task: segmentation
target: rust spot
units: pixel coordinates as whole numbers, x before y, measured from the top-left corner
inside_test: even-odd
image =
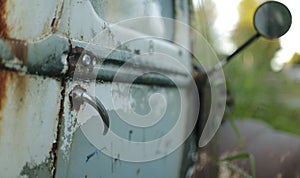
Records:
[[[10,73],[9,73],[5,71],[0,71],[0,136],[2,131],[1,123],[3,119],[2,112],[2,111],[7,99],[7,92],[6,94],[7,88],[7,84],[11,78]]]
[[[57,18],[53,18],[51,23],[51,27],[55,27],[54,26],[56,19]]]
[[[17,108],[18,109],[22,109],[22,106],[24,98],[23,97],[25,96],[24,93],[27,89],[27,83],[26,76],[19,73],[18,72],[8,71],[2,70],[4,71],[0,71],[0,113],[3,108],[6,102],[7,98],[7,86],[14,85],[15,85],[14,96],[17,100],[15,101]]]
[[[21,176],[32,177],[52,177],[52,173],[50,169],[49,171],[49,165],[51,165],[51,160],[47,159],[42,163],[38,165],[33,163],[30,163],[26,162],[26,163],[23,167],[21,172],[20,173]]]
[[[71,104],[71,108],[77,110],[75,111],[79,111],[81,106],[83,103],[83,102],[80,97],[79,97],[74,93],[76,92],[71,92],[69,96],[69,99]],[[85,91],[87,90],[83,88],[82,87],[78,85],[74,87],[73,90],[73,91],[79,89]]]
[[[7,0],[0,0],[0,38],[7,38],[9,37],[8,33],[8,29],[6,21],[7,15],[6,8],[6,4]]]
[[[9,28],[7,22],[7,0],[0,0],[0,38],[5,39],[6,39],[9,44],[10,44],[12,52],[17,58],[23,61],[25,61],[27,58],[27,44],[25,41],[21,40],[12,39],[9,35]]]
[[[62,123],[64,116],[64,107],[65,95],[66,89],[65,91],[66,85],[65,77],[62,77],[61,84],[62,89],[61,92],[61,97],[60,108],[58,117],[58,121],[56,133],[56,139],[52,146],[52,148],[49,153],[53,161],[53,166],[52,164],[51,168],[53,172],[53,177],[57,176],[56,175],[56,169],[58,162],[58,149],[60,145],[59,144],[61,140],[61,129]]]
[[[28,88],[28,79],[25,75],[18,72],[10,72],[12,73],[14,78],[12,78],[13,80],[12,82],[14,83],[15,87],[14,93],[15,101],[14,100],[16,107],[17,105],[18,118],[22,118],[23,117],[24,109],[23,111],[25,99],[24,97],[29,94]]]
[[[23,40],[9,39],[8,41],[11,47],[12,53],[16,57],[20,60],[24,62],[26,62],[27,58],[28,52],[27,42]]]
[[[52,33],[56,33],[57,31],[58,20],[55,18],[53,18],[51,24],[52,31],[51,29]]]

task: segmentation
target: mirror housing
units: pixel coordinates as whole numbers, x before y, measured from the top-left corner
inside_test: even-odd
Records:
[[[275,39],[280,37],[286,33],[289,30],[292,23],[292,16],[288,8],[283,4],[279,2],[275,1],[267,1],[259,6],[256,10],[254,16],[254,26],[257,32],[256,34],[255,34],[251,37],[243,44],[238,48],[230,55],[226,57],[218,63],[210,70],[207,72],[209,76],[210,75],[216,71],[220,70],[223,66],[227,64],[233,57],[244,49],[257,39],[262,36],[268,39]]]
[[[268,1],[259,6],[256,11],[254,17],[254,26],[257,32],[258,33],[262,36],[269,39],[273,39],[278,38],[285,34],[289,29],[291,25],[292,21],[292,17],[290,12],[288,8],[283,4],[279,2],[275,1]]]

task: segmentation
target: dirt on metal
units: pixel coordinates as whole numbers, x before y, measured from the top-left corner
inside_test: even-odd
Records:
[[[27,42],[22,40],[9,39],[8,41],[11,47],[12,53],[16,57],[24,63],[26,62],[28,54],[28,51]]]
[[[9,73],[5,72],[6,71],[1,71],[0,74],[0,123],[2,119],[2,117],[1,112],[6,102],[7,95],[6,92],[6,85],[7,81],[11,78],[10,77]]]
[[[8,29],[6,21],[7,14],[6,9],[6,4],[7,0],[0,0],[0,38],[8,38],[9,36]]]
[[[22,108],[24,94],[24,90],[25,92],[27,88],[27,81],[25,75],[22,74],[17,72],[11,71],[2,70],[1,72],[0,70],[0,119],[2,118],[1,115],[2,110],[3,110],[6,103],[7,97],[7,86],[12,85],[18,85],[15,87],[14,94],[15,98],[18,98],[18,101],[15,101],[16,106],[17,110]]]

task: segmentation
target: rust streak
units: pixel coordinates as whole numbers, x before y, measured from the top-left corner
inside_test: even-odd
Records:
[[[55,18],[54,17],[51,23],[51,27],[52,29],[51,28],[52,33],[56,33],[57,31],[58,20]]]
[[[9,73],[5,71],[0,71],[0,135],[1,137],[2,129],[2,125],[1,127],[2,123],[1,125],[3,119],[2,112],[3,109],[5,105],[7,98],[7,92],[6,94],[7,88],[7,82],[9,82],[11,78],[10,73]]]
[[[0,71],[0,112],[1,112],[5,104],[7,96],[6,91],[6,85],[7,87],[6,83],[9,81],[10,77],[10,74],[8,72],[4,71]]]
[[[11,47],[12,53],[12,54],[16,56],[17,58],[25,63],[27,59],[28,53],[28,51],[27,42],[23,40],[9,39],[8,41]]]
[[[57,177],[56,176],[56,172],[58,161],[58,151],[60,144],[59,144],[61,141],[61,133],[62,125],[64,114],[64,109],[65,95],[66,89],[65,91],[66,85],[65,77],[62,77],[61,82],[61,88],[62,86],[61,95],[60,109],[59,111],[58,120],[56,137],[56,141],[54,142],[50,151],[50,154],[53,159],[53,164],[51,170],[52,168],[53,174],[53,178]]]
[[[13,77],[15,88],[14,92],[15,102],[15,106],[17,106],[16,110],[18,113],[18,118],[20,118],[24,117],[23,114],[25,112],[24,109],[25,100],[25,96],[29,94],[28,87],[28,77],[24,76],[26,75],[18,72],[12,72],[13,75],[14,73],[14,79]]]
[[[0,38],[7,38],[9,37],[8,33],[8,29],[6,21],[7,16],[6,9],[6,4],[7,0],[0,0]]]
[[[7,99],[7,86],[15,85],[14,96],[16,100],[15,103],[17,111],[17,112],[23,108],[24,93],[27,89],[27,80],[26,76],[17,72],[9,71],[2,70],[1,72],[0,70],[0,114],[3,109],[6,103]]]
[[[20,60],[24,62],[26,61],[27,57],[27,50],[28,52],[27,46],[27,42],[23,40],[19,40],[11,38],[9,34],[9,27],[7,23],[7,19],[8,17],[7,12],[8,14],[7,7],[7,0],[0,0],[0,38],[4,39],[8,42],[11,47],[11,52]]]
[[[13,93],[14,93],[13,97],[15,98],[14,104],[15,103],[17,113],[23,113],[19,111],[22,111],[24,103],[24,92],[28,91],[27,90],[27,77],[24,75],[18,72],[2,70],[0,72],[0,122],[3,117],[1,112],[2,112],[7,102],[7,97],[9,96],[7,92],[8,92],[8,86],[14,86]],[[17,118],[22,118],[22,115],[21,115]]]

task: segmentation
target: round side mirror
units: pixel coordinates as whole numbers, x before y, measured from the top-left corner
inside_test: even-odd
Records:
[[[289,29],[291,25],[292,21],[292,17],[290,12],[288,8],[283,4],[279,2],[275,1],[268,1],[259,6],[256,11],[254,17],[254,24],[255,28],[260,35],[265,37],[266,38],[271,39],[278,38],[285,34]]]

